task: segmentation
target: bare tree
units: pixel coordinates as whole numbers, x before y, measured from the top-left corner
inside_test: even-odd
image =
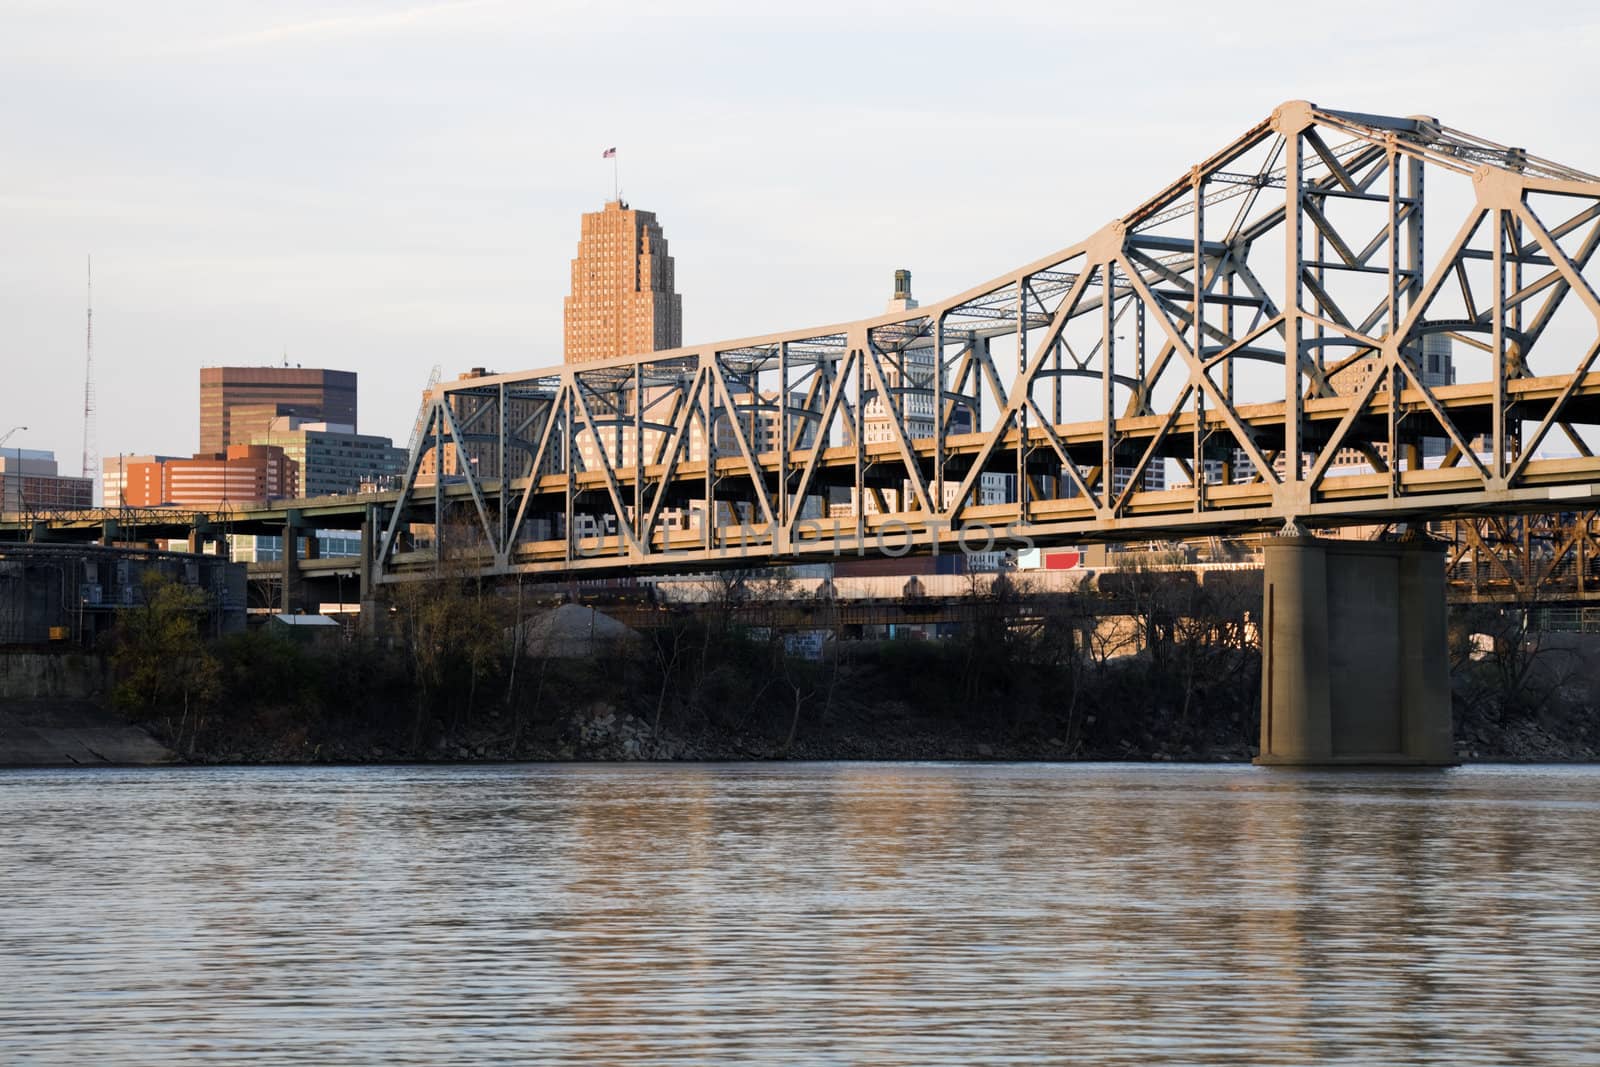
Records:
[[[689,644],[689,628],[677,619],[668,625],[655,627],[651,630],[652,650],[660,678],[652,722],[651,733],[652,741],[659,737],[662,717],[672,683]]]

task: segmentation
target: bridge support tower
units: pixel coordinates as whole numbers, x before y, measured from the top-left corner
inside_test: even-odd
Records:
[[[1265,547],[1262,633],[1262,732],[1258,763],[1272,765],[1449,765],[1454,763],[1448,658],[1443,550],[1428,542],[1356,542],[1290,536],[1271,539]]]
[[[283,548],[282,559],[280,611],[285,614],[293,614],[305,610],[304,590],[299,564],[300,537],[310,533],[311,544],[315,545],[315,534],[305,528],[301,511],[292,508],[286,514],[282,537]]]

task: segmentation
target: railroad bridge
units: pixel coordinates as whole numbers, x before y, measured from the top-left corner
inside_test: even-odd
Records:
[[[320,562],[296,558],[299,531],[352,523],[365,529],[362,589],[440,575],[556,577],[775,565],[871,552],[961,552],[994,538],[1041,545],[1272,532],[1265,574],[1263,760],[1289,762],[1450,760],[1444,633],[1445,554],[1427,543],[1351,546],[1305,537],[1307,529],[1460,520],[1477,530],[1520,514],[1589,514],[1600,502],[1600,459],[1591,450],[1600,416],[1600,308],[1591,261],[1600,239],[1600,178],[1428,118],[1362,114],[1291,100],[1144,202],[1085,239],[949,299],[856,321],[602,361],[467,378],[434,386],[423,405],[402,486],[396,493],[227,516],[232,527],[273,526],[290,534],[284,582]],[[1438,336],[1452,343],[1455,380],[1429,375],[1424,350]],[[202,541],[223,527],[209,516],[185,530]],[[1147,473],[1176,470],[1176,484],[1154,489]],[[1003,503],[984,491],[986,476],[1004,479]]]

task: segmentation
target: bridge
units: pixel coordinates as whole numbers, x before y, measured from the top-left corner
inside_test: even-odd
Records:
[[[1592,450],[1600,414],[1600,309],[1590,264],[1600,239],[1600,177],[1419,117],[1378,116],[1290,101],[1128,213],[1079,242],[939,303],[835,325],[543,369],[467,377],[429,391],[398,493],[287,510],[277,521],[291,533],[340,521],[366,529],[363,589],[431,576],[592,575],[763,565],[880,552],[955,552],[1002,544],[1052,544],[1282,531],[1267,551],[1263,757],[1294,762],[1365,757],[1448,759],[1448,690],[1443,679],[1443,554],[1398,545],[1358,551],[1300,536],[1308,529],[1593,510],[1600,501],[1600,459]],[[1429,365],[1448,337],[1454,380]],[[1368,722],[1361,707],[1391,709]]]
[[[1451,761],[1444,554],[1431,545],[1317,541],[1305,529],[1590,510],[1600,498],[1600,463],[1591,446],[1600,412],[1600,309],[1590,264],[1600,239],[1600,177],[1423,118],[1362,114],[1291,101],[1149,199],[1084,240],[938,304],[820,328],[446,384],[431,393],[401,492],[374,552],[377,581],[418,573],[593,573],[830,558],[850,553],[959,551],[1003,537],[1022,544],[1281,531],[1264,552],[1262,761],[1276,764]],[[432,529],[427,552],[401,542],[419,519]],[[468,490],[453,508],[438,486],[452,472]],[[1146,476],[1171,465],[1183,475],[1175,489]],[[424,454],[431,456],[434,492],[419,481]]]
[[[379,582],[450,564],[481,574],[594,572],[827,558],[879,548],[958,551],[989,535],[1061,543],[1389,522],[1583,507],[1600,498],[1600,465],[1586,437],[1600,417],[1600,375],[1593,373],[1600,302],[1586,273],[1600,236],[1600,178],[1421,119],[1352,114],[1294,101],[1093,237],[941,303],[839,325],[551,369],[476,377],[437,386],[425,406],[409,469],[375,551]],[[1457,352],[1455,382],[1429,381],[1423,342],[1448,336]],[[1147,489],[1146,473],[1169,460],[1184,476],[1180,488]],[[406,551],[406,529],[418,521],[433,528],[428,552]],[[983,499],[984,475],[1008,477],[1004,502]],[[1444,448],[1437,467],[1422,461],[1430,441]],[[1572,455],[1545,455],[1554,434]]]

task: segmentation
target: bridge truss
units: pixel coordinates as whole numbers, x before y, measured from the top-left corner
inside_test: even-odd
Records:
[[[1023,542],[1064,543],[1375,523],[1581,507],[1600,502],[1600,467],[1590,434],[1600,421],[1600,309],[1590,264],[1600,240],[1600,178],[1425,119],[1360,114],[1291,101],[1128,214],[1082,242],[943,302],[829,327],[439,384],[428,393],[398,499],[385,509],[372,563],[379,582],[458,565],[480,575],[765,564],[885,551],[941,552]],[[1455,381],[1428,364],[1449,337]]]

